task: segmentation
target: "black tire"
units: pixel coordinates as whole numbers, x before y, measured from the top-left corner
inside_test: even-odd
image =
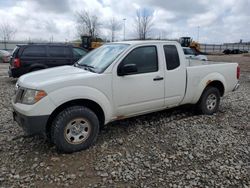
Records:
[[[85,107],[81,106],[73,106],[68,108],[67,108],[57,115],[52,124],[51,131],[51,138],[53,142],[58,150],[59,151],[65,153],[70,153],[86,149],[90,147],[96,140],[99,132],[99,122],[97,117],[95,113],[89,109]],[[87,128],[87,132],[89,131],[88,135],[85,137],[82,132],[81,134],[83,135],[72,135],[77,133],[73,132],[75,131],[79,131],[79,129],[83,129],[80,131],[84,132],[86,128],[72,128],[72,130],[67,127],[71,126],[75,126],[74,127],[79,125],[79,122],[77,123],[71,123],[72,121],[81,121],[82,119],[85,123],[81,123],[80,127],[81,126],[85,125],[86,122],[88,126]],[[77,138],[75,139],[82,139],[82,141],[76,142],[74,137],[79,137]]]
[[[214,87],[207,87],[203,92],[201,97],[198,103],[197,102],[198,112],[200,113],[208,115],[212,115],[214,113],[218,111],[220,102],[220,93],[218,89]]]

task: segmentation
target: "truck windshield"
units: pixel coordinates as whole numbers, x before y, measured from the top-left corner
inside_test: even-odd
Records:
[[[96,49],[89,53],[77,62],[76,64],[79,66],[85,67],[91,71],[99,73],[103,72],[124,50],[130,45],[128,44],[106,44]]]

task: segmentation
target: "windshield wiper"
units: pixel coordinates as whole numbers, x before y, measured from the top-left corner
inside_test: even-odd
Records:
[[[95,69],[95,67],[90,65],[84,64],[80,64],[78,65],[90,68]]]
[[[95,69],[95,67],[90,65],[84,64],[79,64],[78,61],[75,65],[82,67],[84,67],[85,70],[88,70],[92,72],[97,72],[93,69]]]

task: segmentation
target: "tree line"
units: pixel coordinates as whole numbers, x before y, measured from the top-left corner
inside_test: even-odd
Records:
[[[92,13],[92,14],[88,11],[87,10],[83,10],[76,13],[77,21],[77,30],[78,36],[85,35],[91,36],[92,38],[96,38],[101,35],[101,29],[103,25],[100,21],[99,17]],[[134,34],[138,40],[143,40],[147,39],[149,35],[153,25],[153,19],[154,17],[152,13],[150,13],[145,9],[138,9],[136,12],[134,20],[133,19],[134,24],[133,26],[134,30]],[[110,18],[106,24],[106,26],[110,32],[110,37],[112,42],[115,41],[116,37],[117,31],[121,30],[125,25],[123,27],[121,21],[118,21],[117,18],[113,17],[111,18]]]
[[[91,14],[88,10],[84,10],[76,13],[77,28],[76,28],[78,36],[85,35],[91,36],[92,38],[96,38],[101,35],[101,30],[104,26],[101,22],[99,17],[92,13]],[[138,9],[136,12],[133,22],[134,22],[133,29],[134,27],[134,34],[138,40],[143,40],[147,39],[152,28],[153,24],[153,14],[151,14],[145,9]],[[6,22],[2,22],[1,24],[0,22],[0,40],[7,42],[13,39],[17,31],[15,27],[10,24]],[[110,38],[112,42],[116,40],[116,38],[117,32],[123,28],[122,21],[118,21],[117,18],[113,17],[108,20],[108,23],[105,23],[105,26],[110,32]]]

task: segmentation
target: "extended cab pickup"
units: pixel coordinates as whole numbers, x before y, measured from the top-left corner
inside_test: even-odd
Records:
[[[181,46],[177,42],[157,41],[127,41],[123,42],[106,44],[91,52],[80,60],[73,66],[66,66],[39,71],[25,75],[19,78],[16,88],[16,96],[13,98],[14,118],[23,129],[29,134],[37,134],[46,133],[59,150],[65,152],[73,152],[88,148],[96,140],[100,126],[116,120],[148,113],[186,104],[197,104],[197,108],[201,113],[210,115],[217,111],[219,106],[220,98],[224,95],[238,88],[239,68],[237,63],[226,63],[212,64],[212,62],[193,61],[186,59]]]

